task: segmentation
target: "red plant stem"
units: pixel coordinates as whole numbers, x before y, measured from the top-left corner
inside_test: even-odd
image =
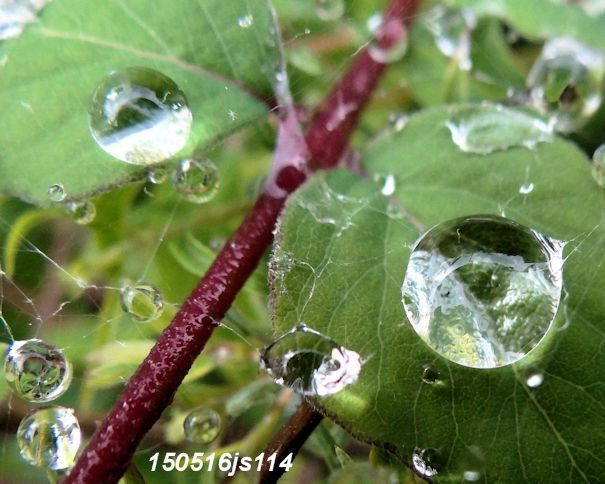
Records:
[[[65,484],[91,484],[117,482],[123,474],[140,441],[170,403],[176,390],[245,282],[255,268],[272,240],[272,231],[286,198],[275,198],[265,193],[261,195],[248,215],[182,306],[131,379],[123,393],[91,440],[67,478]],[[386,66],[375,61],[364,49],[329,96],[310,126],[306,138],[311,156],[311,169],[334,166],[342,154],[361,111],[369,99]],[[385,17],[384,25],[388,28],[389,20],[408,21],[420,0],[392,0]],[[277,176],[278,186],[289,194],[304,181],[304,175],[294,167],[285,167]],[[398,39],[390,33],[385,32],[378,37],[382,46],[390,46]]]

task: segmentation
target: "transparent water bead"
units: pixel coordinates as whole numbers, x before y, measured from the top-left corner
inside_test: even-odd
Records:
[[[412,457],[412,467],[418,475],[424,478],[431,478],[438,474],[437,462],[439,459],[437,451],[433,449],[429,449],[415,448]]]
[[[519,146],[533,149],[539,142],[550,142],[553,138],[553,126],[537,117],[521,111],[494,104],[482,104],[482,105],[463,107],[454,109],[446,125],[450,131],[453,141],[462,151],[479,154],[489,154],[495,151],[504,150]]]
[[[253,15],[251,14],[246,14],[238,19],[238,25],[243,28],[248,28],[252,26],[253,24]]]
[[[471,32],[476,26],[476,19],[470,10],[464,9],[451,9],[442,5],[438,5],[430,10],[425,15],[424,22],[428,29],[433,33],[437,48],[446,56],[457,61],[460,69],[469,71],[472,67],[471,54]]]
[[[368,45],[368,53],[374,61],[385,64],[395,62],[403,58],[407,50],[408,45],[406,29],[401,19],[397,18],[389,18],[386,22],[381,14],[374,14],[368,20],[367,25],[372,37]],[[399,39],[396,41],[391,41],[388,47],[384,46],[385,39],[395,39]]]
[[[161,315],[164,306],[164,302],[162,294],[154,285],[146,283],[139,283],[135,284],[125,283],[122,288],[120,301],[123,311],[127,313],[136,320],[140,322],[148,322],[156,319]]]
[[[584,45],[571,38],[557,38],[548,41],[544,46],[540,57],[536,60],[529,73],[526,82],[530,95],[530,101],[539,111],[553,117],[557,131],[568,132],[573,131],[584,124],[597,110],[601,104],[605,70],[605,58],[603,54]]]
[[[69,387],[72,377],[72,368],[62,350],[39,339],[14,341],[7,349],[4,367],[5,378],[9,384],[18,395],[25,400],[36,403],[43,403],[51,401],[62,395]]]
[[[207,159],[193,158],[187,158],[181,161],[177,169],[173,172],[172,179],[173,185],[182,198],[192,203],[201,204],[212,200],[219,190],[220,184],[220,174],[215,164],[211,161]]]
[[[315,7],[316,13],[319,18],[324,21],[332,21],[337,20],[343,16],[345,9],[345,0],[315,0]]]
[[[49,187],[47,192],[49,198],[51,202],[60,202],[64,200],[66,196],[65,190],[62,184],[54,184]]]
[[[115,158],[128,163],[140,165],[147,165],[161,162],[174,155],[184,147],[189,135],[192,123],[192,115],[185,96],[173,80],[159,72],[148,68],[135,67],[112,72],[99,84],[94,92],[89,112],[90,132],[100,147]]]
[[[597,148],[592,157],[592,175],[595,180],[601,187],[605,187],[605,143]]]
[[[206,408],[202,407],[194,410],[188,414],[183,424],[183,428],[186,438],[191,442],[201,444],[208,444],[215,440],[221,431],[221,417],[217,412],[210,408]]]
[[[49,470],[58,470],[67,469],[73,466],[76,455],[81,442],[81,429],[72,409],[61,407],[37,408],[21,420],[17,432],[17,440],[21,455],[29,464]]]
[[[478,368],[495,368],[515,362],[522,358],[540,342],[550,327],[557,310],[562,288],[563,242],[551,238],[508,219],[491,215],[477,215],[444,222],[429,230],[417,241],[410,257],[402,289],[403,302],[406,314],[415,331],[435,351],[446,358],[461,365]]]
[[[93,202],[87,200],[82,201],[73,201],[66,204],[65,207],[66,212],[72,217],[77,224],[82,225],[86,225],[92,222],[96,216],[96,208]]]
[[[309,396],[325,396],[337,393],[349,385],[357,381],[364,362],[358,353],[341,346],[329,338],[303,324],[300,324],[280,337],[263,351],[261,357],[261,365],[275,380],[278,384],[286,386],[301,394]]]
[[[536,388],[542,385],[544,381],[544,376],[542,373],[536,372],[537,373],[532,373],[527,376],[526,382],[527,386],[531,388]]]

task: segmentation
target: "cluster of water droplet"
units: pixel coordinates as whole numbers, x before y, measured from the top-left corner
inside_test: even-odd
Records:
[[[570,132],[582,126],[597,110],[601,106],[605,72],[605,58],[603,54],[586,46],[571,38],[556,38],[546,42],[541,54],[532,67],[528,75],[526,84],[529,90],[530,100],[533,106],[543,113],[552,117],[557,130],[563,132]]]
[[[190,412],[184,420],[183,427],[185,437],[191,442],[199,444],[209,444],[217,438],[221,430],[221,417],[216,411],[210,408],[202,407]]]
[[[264,369],[275,379],[276,383],[289,387],[298,393],[309,396],[323,396],[332,395],[339,392],[349,385],[357,381],[363,364],[363,360],[358,353],[343,347],[330,338],[310,328],[304,324],[300,324],[279,338],[262,352],[261,363]]]
[[[415,331],[435,351],[450,360],[463,365],[478,368],[494,368],[518,361],[533,349],[543,338],[553,322],[559,302],[562,287],[563,243],[502,217],[488,215],[462,218],[444,222],[429,230],[417,241],[411,254],[402,289],[403,302],[406,314]]]

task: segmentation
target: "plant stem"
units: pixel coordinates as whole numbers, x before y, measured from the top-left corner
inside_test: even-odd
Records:
[[[283,166],[274,178],[274,182],[284,195],[276,196],[276,191],[265,191],[187,299],[129,382],[121,396],[90,441],[66,480],[66,484],[116,483],[125,471],[140,441],[170,403],[176,390],[245,282],[254,270],[272,239],[272,232],[287,196],[304,181],[305,175],[295,166]],[[313,120],[306,137],[310,158],[309,164],[312,169],[336,166],[361,113],[386,66],[375,62],[364,49],[327,99]],[[385,16],[385,26],[389,19],[407,23],[415,10],[419,0],[393,0]],[[279,133],[277,150],[292,148],[296,143],[289,143],[280,137],[289,135],[285,129]],[[399,38],[387,34],[379,36],[380,44],[386,47],[395,43]],[[291,156],[308,157],[306,153],[276,153],[276,159]]]

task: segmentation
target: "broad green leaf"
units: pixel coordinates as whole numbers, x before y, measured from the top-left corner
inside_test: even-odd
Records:
[[[99,82],[111,71],[133,66],[147,67],[160,71],[175,81],[185,94],[193,113],[193,125],[189,141],[182,154],[209,147],[212,143],[265,114],[267,109],[261,98],[270,96],[272,79],[280,61],[279,45],[270,7],[267,1],[233,0],[229,2],[218,0],[158,0],[151,4],[144,0],[53,0],[40,12],[38,21],[28,26],[20,37],[0,42],[0,56],[3,60],[0,82],[0,108],[4,114],[0,140],[0,190],[40,205],[49,204],[47,191],[50,184],[63,184],[68,199],[79,199],[143,177],[147,168],[124,163],[113,158],[96,145],[89,133],[87,113],[93,91]],[[247,16],[253,20],[249,26],[240,26],[240,19]]]
[[[435,449],[438,453],[436,482],[462,482],[464,471],[479,467],[482,482],[597,482],[605,474],[605,384],[602,376],[605,369],[605,308],[602,301],[605,278],[603,270],[605,193],[592,179],[587,159],[574,145],[562,140],[539,143],[533,150],[520,146],[483,155],[464,153],[454,144],[446,124],[461,108],[454,106],[429,109],[413,117],[404,129],[376,142],[363,157],[363,166],[374,182],[345,171],[317,174],[289,200],[277,234],[272,263],[273,318],[279,333],[303,322],[367,359],[358,381],[332,396],[314,400],[321,410],[361,439],[385,445],[411,466],[414,449]],[[448,219],[474,214],[500,214],[555,238],[568,241],[564,269],[564,298],[551,330],[535,350],[515,364],[494,369],[475,369],[457,365],[434,352],[420,339],[407,320],[401,304],[401,287],[412,244],[425,229]],[[386,175],[394,176],[393,201],[379,193]],[[423,383],[423,370],[429,364],[440,375],[438,384]],[[542,386],[529,388],[525,379],[535,370],[544,375]],[[533,183],[530,193],[520,193],[520,187]]]

